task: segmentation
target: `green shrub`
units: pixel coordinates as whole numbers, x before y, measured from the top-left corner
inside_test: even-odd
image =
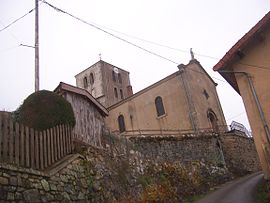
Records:
[[[53,92],[45,90],[43,90],[34,93],[27,97],[24,101],[22,105],[13,113],[15,121],[38,130],[43,130],[62,124],[67,124],[73,127],[75,126],[75,119],[73,110],[71,104],[62,97]]]

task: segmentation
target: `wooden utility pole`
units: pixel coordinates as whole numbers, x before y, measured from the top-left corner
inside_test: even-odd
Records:
[[[39,18],[38,7],[38,1],[40,0],[35,0],[35,91],[39,91],[39,20],[38,16]]]

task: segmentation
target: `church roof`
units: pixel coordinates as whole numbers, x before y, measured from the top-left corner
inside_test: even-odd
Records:
[[[56,87],[57,88],[53,91],[57,93],[64,91],[70,92],[73,93],[86,97],[89,101],[93,103],[103,115],[108,116],[108,110],[93,97],[87,90],[70,85],[62,82],[60,82],[60,84]]]
[[[237,58],[238,53],[245,49],[249,44],[255,40],[257,36],[260,36],[260,34],[264,29],[270,25],[270,10],[258,23],[241,38],[223,57],[213,68],[214,71],[219,71],[224,70],[229,68],[229,67]],[[219,73],[232,85],[232,87],[239,93],[238,85],[237,85],[234,74]]]

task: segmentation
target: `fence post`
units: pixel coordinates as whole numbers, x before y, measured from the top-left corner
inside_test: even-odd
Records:
[[[44,146],[43,144],[44,148],[43,146],[44,154],[43,153],[44,161],[44,167],[45,169],[48,165],[48,152],[47,154],[48,148],[47,149],[48,143],[47,145],[48,142],[47,137],[48,139],[47,132],[45,129],[43,132],[43,138]]]
[[[39,133],[38,131],[38,136],[36,137],[39,137],[39,146],[38,144],[39,148],[39,157],[40,167],[39,167],[42,171],[44,168],[44,160],[43,155],[44,157],[43,148],[44,148],[43,145],[43,134],[41,130]]]
[[[57,148],[57,160],[61,159],[60,158],[60,141],[59,136],[60,138],[59,133],[59,126],[56,126],[56,133],[57,131],[56,135],[57,139],[57,144],[56,142],[57,146],[56,144]]]
[[[41,168],[39,166],[39,133],[36,129],[35,131],[35,165],[36,169],[37,169]]]
[[[2,145],[3,131],[3,118],[0,114],[0,161],[2,161],[2,152],[3,150]]]
[[[35,167],[34,163],[35,165],[35,159],[34,161],[35,153],[35,138],[34,140],[35,134],[34,129],[30,128],[30,146],[31,162],[31,168],[34,168]]]
[[[3,121],[3,160],[6,161],[7,161],[7,157],[8,145],[8,124],[6,116],[4,116]]]
[[[67,153],[69,154],[71,151],[70,137],[70,132],[68,126],[65,126],[66,135],[67,139]]]
[[[63,136],[62,125],[60,125],[58,126],[59,130],[59,143],[60,157],[61,159],[63,156]]]
[[[65,144],[66,146],[65,139],[66,141],[65,136],[65,129],[64,125],[61,125],[62,137],[62,152],[64,157],[66,155],[65,148],[66,150]]]
[[[54,157],[55,153],[54,151],[55,139],[54,132],[54,128],[51,128],[50,130],[50,134],[51,148],[51,163],[52,165],[55,161],[55,155]]]
[[[51,155],[52,151],[51,148],[52,144],[51,139],[50,129],[47,129],[47,147],[48,151],[47,149],[48,159],[48,166],[52,165],[51,164],[52,154]]]
[[[25,163],[26,167],[30,167],[30,156],[29,149],[31,148],[28,148],[32,145],[29,144],[29,129],[26,125],[25,129]],[[24,160],[24,157],[22,157],[23,158]]]
[[[26,143],[25,142],[25,137],[24,132],[25,134],[24,127],[22,124],[19,124],[20,134],[19,142],[20,148],[20,157],[19,155],[20,160],[19,161],[21,166],[25,166],[25,158],[24,153],[25,155],[25,150],[28,146],[29,142],[28,144]]]
[[[14,149],[14,135],[13,122],[10,118],[9,124],[10,122],[9,131],[9,135],[8,133],[9,137],[8,136],[9,140],[9,151],[8,149],[9,153],[9,163],[13,163],[14,159],[13,161]]]
[[[15,141],[15,164],[18,165],[19,165],[19,161],[20,151],[19,152],[21,145],[20,147],[19,141],[20,143],[20,133],[19,124],[17,123],[15,123],[15,135],[14,133]]]
[[[53,153],[54,158],[54,162],[52,164],[56,161],[58,160],[57,153],[57,131],[56,127],[53,128],[53,132],[54,146],[54,155]]]

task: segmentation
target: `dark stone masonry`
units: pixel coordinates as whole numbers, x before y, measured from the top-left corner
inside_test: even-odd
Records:
[[[171,136],[163,137],[145,137],[125,139],[117,138],[112,136],[103,143],[104,148],[89,147],[86,149],[79,150],[81,155],[66,163],[66,165],[58,170],[53,169],[42,172],[30,169],[22,168],[4,164],[0,164],[0,203],[5,202],[11,203],[24,202],[98,202],[112,202],[116,203],[125,202],[180,202],[187,198],[197,194],[203,193],[216,186],[229,180],[234,176],[231,172],[242,175],[252,172],[260,170],[258,158],[256,154],[255,147],[252,139],[230,134],[226,134],[221,136],[209,133],[200,135],[189,135],[178,137]]]

